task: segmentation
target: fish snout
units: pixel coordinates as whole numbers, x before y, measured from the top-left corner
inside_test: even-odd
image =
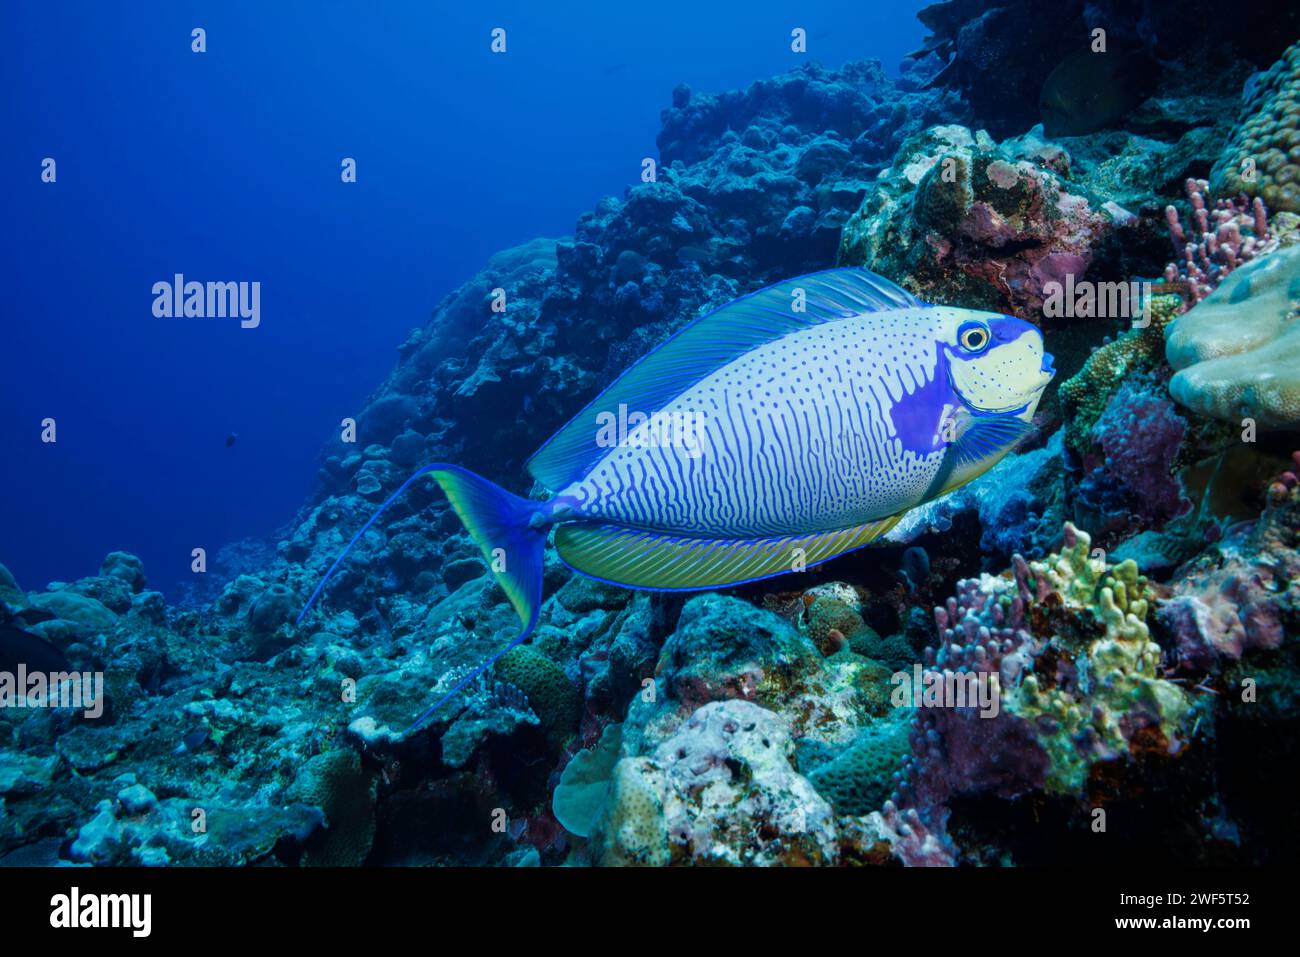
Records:
[[[1056,371],[1054,364],[1054,358],[1052,354],[1044,352],[1041,362],[1040,371],[1046,376],[1048,381],[1055,377]]]

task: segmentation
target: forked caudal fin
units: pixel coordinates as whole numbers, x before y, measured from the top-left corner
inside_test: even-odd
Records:
[[[419,469],[385,500],[350,541],[327,571],[295,621],[300,624],[346,556],[384,511],[418,479],[428,473],[438,482],[453,508],[480,549],[495,577],[520,617],[523,630],[508,645],[490,657],[443,695],[412,723],[408,731],[418,726],[443,704],[490,667],[502,655],[526,639],[535,626],[541,601],[546,526],[533,527],[530,522],[538,504],[509,493],[487,480],[458,466],[444,463],[433,463]]]

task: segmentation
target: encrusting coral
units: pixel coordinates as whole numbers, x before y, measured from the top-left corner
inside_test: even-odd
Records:
[[[1145,326],[1129,330],[1093,352],[1076,375],[1061,384],[1058,395],[1066,422],[1065,443],[1076,452],[1081,452],[1087,447],[1089,434],[1123,381],[1135,372],[1150,368],[1161,361],[1165,328],[1178,314],[1182,307],[1182,299],[1175,295],[1154,295],[1148,303],[1148,321]]]
[[[838,815],[861,816],[880,809],[890,794],[894,783],[893,776],[910,752],[909,733],[911,713],[900,708],[893,714],[874,723],[862,731],[850,746],[833,759],[809,773],[808,778],[818,792],[829,800]]]

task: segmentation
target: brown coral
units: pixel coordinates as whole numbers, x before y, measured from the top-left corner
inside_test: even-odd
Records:
[[[1213,170],[1211,178],[1215,191],[1225,195],[1241,193],[1261,198],[1269,209],[1300,213],[1300,46],[1300,42],[1290,45],[1279,60],[1262,75],[1243,106],[1241,122]]]

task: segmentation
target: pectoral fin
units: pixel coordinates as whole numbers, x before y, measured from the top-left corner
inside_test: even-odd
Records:
[[[1033,431],[1033,426],[1013,414],[973,415],[967,413],[959,415],[956,425],[956,437],[949,447],[949,458],[955,467],[974,466],[1002,456]]]

